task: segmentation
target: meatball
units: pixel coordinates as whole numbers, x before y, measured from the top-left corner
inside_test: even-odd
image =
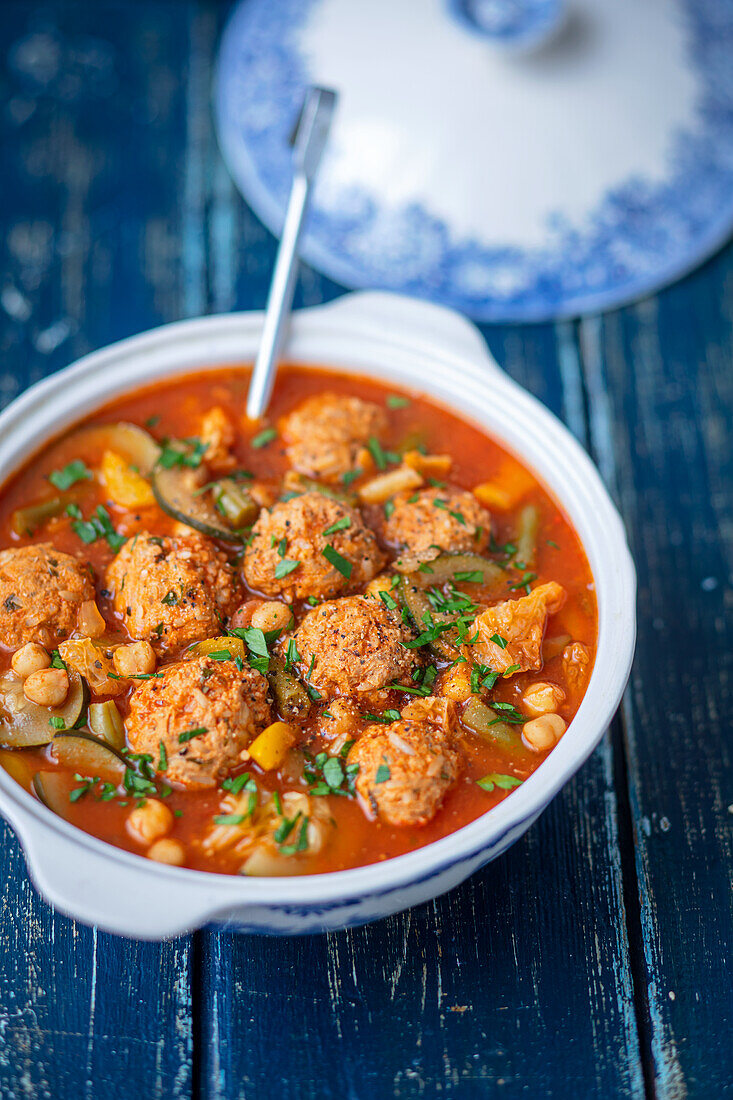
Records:
[[[379,600],[362,596],[353,596],[327,602],[309,612],[302,620],[293,638],[300,657],[300,671],[319,692],[328,699],[338,695],[349,696],[366,695],[394,682],[410,683],[412,671],[419,659],[417,651],[406,647],[412,636],[396,611],[390,609]]]
[[[471,492],[449,487],[440,490],[430,488],[411,493],[403,492],[394,498],[394,509],[384,525],[384,535],[387,541],[405,549],[401,560],[406,563],[431,561],[443,551],[465,551],[482,552],[489,544],[491,517]]]
[[[178,649],[193,642],[221,634],[221,621],[238,603],[238,590],[234,572],[211,541],[197,534],[166,537],[157,537],[143,531],[124,545],[107,570],[106,585],[114,594],[114,606],[133,637],[150,641],[159,653]]]
[[[373,403],[333,393],[324,393],[307,399],[280,421],[280,432],[287,446],[286,453],[293,467],[301,473],[327,480],[335,480],[342,474],[358,465],[360,454],[370,437],[379,438],[386,430],[387,418],[383,409]]]
[[[127,727],[128,741],[135,752],[148,753],[167,780],[192,788],[211,787],[241,762],[248,745],[271,720],[267,681],[260,673],[247,666],[240,672],[233,661],[217,661],[205,656],[170,664],[161,670],[162,675],[140,683],[131,696]]]
[[[373,533],[365,525],[358,511],[317,491],[312,491],[275,505],[269,512],[263,510],[253,528],[251,540],[244,557],[244,575],[249,586],[270,596],[282,595],[285,600],[310,597],[327,598],[361,588],[380,570],[384,560]]]
[[[50,648],[67,637],[76,628],[79,608],[82,602],[94,599],[95,593],[90,567],[83,564],[70,555],[55,550],[50,543],[8,549],[0,553],[0,643],[14,650],[29,642],[36,642]]]
[[[426,707],[414,717],[403,716],[388,726],[370,725],[349,752],[348,763],[360,765],[356,780],[356,790],[376,817],[394,826],[422,826],[435,815],[445,794],[457,778],[460,770],[460,756],[453,743],[451,730],[455,727],[455,710],[453,704],[447,704],[454,709],[437,724],[433,722],[429,704],[426,700]],[[440,700],[439,713],[445,715],[446,703]]]

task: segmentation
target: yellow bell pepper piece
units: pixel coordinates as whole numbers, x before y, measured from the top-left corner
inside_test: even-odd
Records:
[[[403,460],[406,465],[426,477],[430,476],[439,477],[448,474],[451,468],[452,462],[451,456],[446,454],[424,454],[416,450],[407,450],[403,456]]]
[[[212,653],[229,653],[232,660],[239,659],[245,662],[245,645],[241,638],[234,636],[219,636],[214,638],[204,640],[196,643],[187,650],[186,655],[198,657],[207,656]]]
[[[253,741],[248,750],[251,758],[265,771],[274,770],[282,764],[289,750],[295,742],[299,731],[293,725],[280,721],[276,721],[269,726]]]
[[[100,471],[103,483],[113,501],[120,506],[127,508],[140,508],[153,505],[155,500],[151,486],[139,473],[132,468],[122,456],[115,452],[107,450],[103,455]]]

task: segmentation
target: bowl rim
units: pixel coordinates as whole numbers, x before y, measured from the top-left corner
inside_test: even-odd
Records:
[[[158,864],[101,840],[53,814],[0,768],[0,809],[15,828],[29,858],[31,873],[38,850],[27,852],[32,829],[55,833],[133,874],[207,893],[201,924],[227,904],[306,908],[380,895],[433,878],[447,868],[486,852],[487,860],[511,833],[521,833],[544,809],[598,745],[617,707],[628,679],[634,650],[636,577],[621,518],[590,458],[564,425],[536,399],[499,369],[475,326],[451,310],[389,293],[355,292],[330,303],[294,313],[287,359],[295,363],[361,375],[368,369],[399,386],[422,391],[491,434],[533,470],[567,514],[588,556],[597,590],[599,627],[596,661],[583,700],[566,736],[521,787],[481,816],[444,837],[399,856],[350,869],[284,878],[255,878]],[[173,322],[120,341],[92,353],[28,388],[0,413],[0,485],[4,486],[41,447],[22,443],[25,420],[34,415],[57,425],[45,430],[49,440],[124,393],[172,376],[250,362],[263,324],[263,312],[249,311]],[[509,403],[514,421],[497,429],[476,413],[483,397],[496,413]],[[594,514],[590,540],[580,533],[574,512],[580,501]],[[532,424],[532,446],[522,446],[515,429]],[[572,508],[557,481],[566,477],[577,498]],[[553,456],[553,466],[542,467],[537,446],[541,441]],[[461,398],[450,387],[451,371],[461,372]],[[137,378],[142,366],[157,361],[155,377]],[[247,343],[253,351],[233,356],[225,350]],[[441,380],[428,378],[428,367],[439,372]]]

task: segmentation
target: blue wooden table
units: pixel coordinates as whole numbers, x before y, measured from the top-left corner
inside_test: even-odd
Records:
[[[282,940],[204,933],[161,945],[127,942],[77,925],[52,911],[30,886],[15,836],[3,828],[0,930],[0,1097],[71,1098],[107,1096],[380,1100],[384,1097],[718,1098],[733,1091],[732,850],[733,813],[731,563],[733,513],[733,251],[730,247],[689,278],[655,297],[609,315],[554,325],[488,327],[484,333],[502,367],[561,416],[594,456],[625,517],[640,579],[638,656],[623,708],[601,747],[520,844],[458,890],[426,906],[350,933]],[[35,4],[4,0],[0,17],[1,155],[0,402],[89,350],[168,320],[202,313],[263,306],[275,242],[237,197],[217,151],[210,112],[212,68],[226,6],[209,0]],[[300,305],[321,302],[342,289],[305,269],[297,292]]]

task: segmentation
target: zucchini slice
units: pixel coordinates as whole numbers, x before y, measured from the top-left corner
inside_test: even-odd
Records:
[[[80,675],[69,668],[70,688],[63,706],[51,708],[39,706],[26,699],[23,693],[23,681],[6,675],[0,682],[0,746],[17,749],[45,745],[51,742],[59,729],[71,730],[83,717],[89,698],[89,691],[86,683]]]
[[[152,487],[157,502],[162,509],[174,519],[193,528],[210,537],[230,542],[242,543],[246,540],[240,531],[235,531],[226,525],[224,519],[206,498],[207,494],[197,493],[199,487],[197,470],[184,467],[173,467],[169,469],[157,467],[153,474]]]
[[[149,477],[160,455],[160,447],[148,432],[134,424],[126,422],[96,426],[82,429],[74,435],[74,440],[80,442],[80,447],[86,451],[98,451],[100,455],[109,450],[118,454],[144,477]]]
[[[74,730],[57,733],[53,740],[53,753],[58,761],[81,775],[98,777],[112,781],[120,782],[129,763],[121,753],[106,741],[85,730]]]
[[[499,714],[488,704],[476,696],[472,696],[464,705],[461,720],[464,726],[487,743],[500,745],[513,749],[522,748],[521,734],[518,728],[502,721]]]
[[[494,562],[478,554],[455,552],[443,552],[436,558],[424,564],[422,568],[411,570],[405,574],[415,583],[425,587],[451,582],[463,583],[470,573],[472,582],[490,586],[499,585],[503,587],[506,583],[507,573]],[[480,579],[474,581],[474,575],[481,575]]]
[[[46,807],[59,816],[67,820],[69,819],[69,809],[71,804],[69,798],[68,780],[62,773],[53,771],[35,773],[31,785],[34,794]]]

